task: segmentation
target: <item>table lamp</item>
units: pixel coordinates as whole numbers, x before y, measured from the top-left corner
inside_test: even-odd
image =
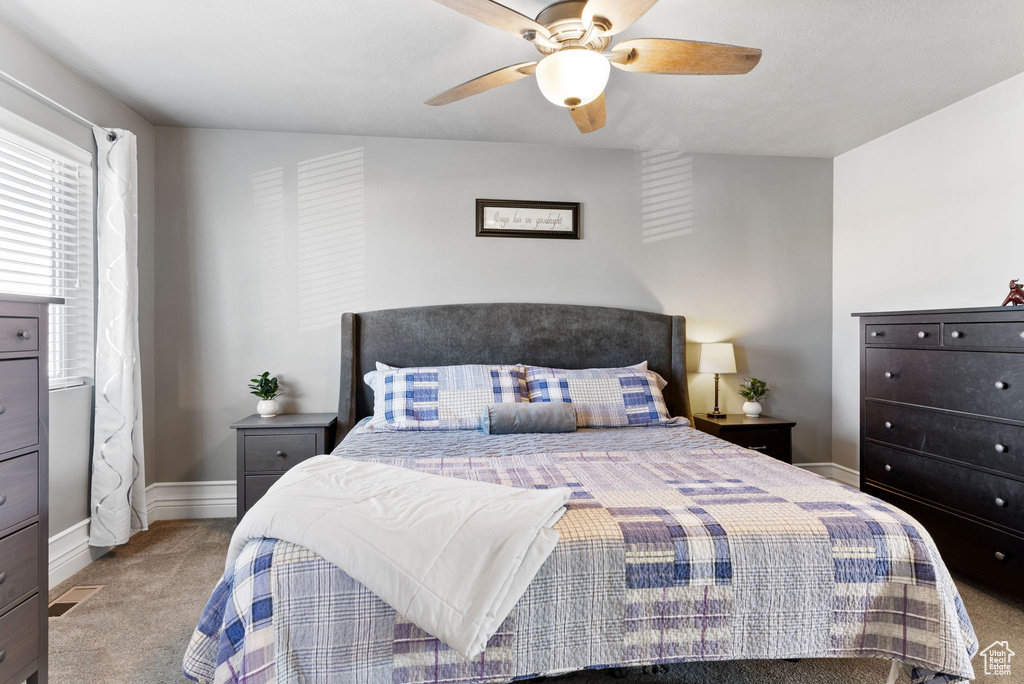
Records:
[[[706,414],[708,418],[723,418],[727,415],[719,410],[719,381],[721,373],[736,373],[736,367],[733,343],[707,343],[701,345],[698,373],[714,373],[715,388],[714,411]]]

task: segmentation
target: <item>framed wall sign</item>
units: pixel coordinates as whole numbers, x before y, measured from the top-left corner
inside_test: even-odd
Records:
[[[578,239],[580,239],[580,203],[476,199],[476,236]]]

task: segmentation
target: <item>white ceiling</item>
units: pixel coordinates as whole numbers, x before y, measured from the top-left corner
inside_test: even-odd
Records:
[[[532,45],[426,0],[1,0],[0,17],[157,125],[685,150],[717,153],[835,156],[1014,75],[1024,71],[1024,0],[663,0],[618,39],[641,37],[683,38],[763,48],[761,64],[747,76],[667,76],[614,71],[607,91],[608,126],[583,137],[566,112],[544,100],[531,78],[441,108],[427,107],[422,100],[459,83],[502,66],[538,58]],[[539,0],[508,0],[509,6],[533,17],[546,3]]]

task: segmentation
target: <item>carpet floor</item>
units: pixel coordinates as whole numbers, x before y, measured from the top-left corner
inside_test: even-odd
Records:
[[[136,684],[186,683],[181,673],[181,660],[199,615],[223,569],[224,558],[235,520],[229,519],[154,522],[149,531],[136,534],[127,545],[113,550],[50,592],[51,600],[75,585],[106,585],[103,589],[63,617],[50,619],[50,680],[56,684],[101,683]],[[864,659],[808,660],[793,663],[784,661],[737,661],[714,663],[687,663],[660,668],[656,675],[637,669],[627,671],[627,678],[643,684],[884,684],[889,670],[889,661]],[[1024,601],[998,593],[959,577],[957,583],[983,648],[995,641],[1006,641],[1020,653],[1020,664],[1011,663],[1014,676],[983,676],[981,658],[974,661],[979,683],[1008,684],[1024,680]],[[575,684],[615,682],[602,671],[590,671],[557,678]],[[901,674],[901,683],[910,680]]]

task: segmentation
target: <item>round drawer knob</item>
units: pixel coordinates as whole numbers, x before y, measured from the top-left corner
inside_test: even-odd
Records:
[[[0,415],[1,415],[6,412],[6,407],[4,403],[2,402],[0,402]]]
[[[995,388],[998,389],[1003,390],[1001,389],[1006,389],[1007,385],[1005,382],[1000,381],[996,381],[994,384]]]
[[[0,494],[0,506],[1,506],[5,503],[6,503],[7,498],[6,495],[4,495]]]
[[[1023,340],[1024,338],[1024,331],[1022,331],[1019,335]]]
[[[5,572],[0,572],[0,584],[2,584],[6,581],[7,577],[7,573]]]
[[[1004,553],[997,551],[994,555],[997,561],[1001,561],[1005,560],[1006,557]]]
[[[276,452],[276,456],[281,457],[285,457],[286,455],[284,451],[279,450],[277,451]]]
[[[922,339],[927,338],[928,334],[928,333],[924,331],[921,331],[917,333],[918,338]]]
[[[886,429],[892,429],[894,426],[893,422],[887,421],[883,424]]]
[[[887,472],[891,472],[892,470],[892,466],[888,464],[887,463],[884,467]]]
[[[895,373],[891,372],[888,371],[884,373],[884,377],[888,379],[891,379],[895,377]]]
[[[870,334],[871,337],[878,337],[882,336],[882,333],[877,331],[872,331]],[[1024,333],[1021,334],[1024,335]]]
[[[963,337],[963,333],[955,330],[951,332],[951,337],[955,339],[959,339],[959,338]]]
[[[1007,447],[1005,445],[1001,444],[996,444],[994,448],[996,452],[1000,453],[1004,453],[1007,451]]]
[[[0,663],[4,662],[6,658],[7,654],[6,650],[0,650]]]
[[[1003,499],[999,497],[998,497],[994,499],[994,503],[999,507],[1005,507],[1007,502]]]
[[[22,330],[17,333],[18,339],[23,340],[27,340],[31,339],[32,335],[31,330]]]

